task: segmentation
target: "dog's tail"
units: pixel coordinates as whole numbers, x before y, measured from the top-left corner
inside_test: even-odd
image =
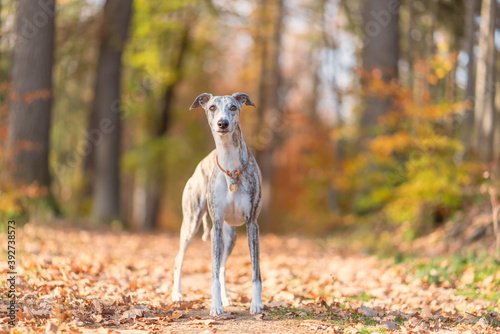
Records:
[[[209,239],[210,235],[210,224],[208,216],[208,211],[206,211],[202,217],[203,227],[203,234],[202,239],[203,241],[207,241]]]

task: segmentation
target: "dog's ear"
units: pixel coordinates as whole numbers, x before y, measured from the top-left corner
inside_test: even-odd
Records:
[[[204,104],[206,103],[213,97],[212,94],[204,93],[203,93],[196,98],[189,109],[191,110],[196,108],[203,107]]]
[[[250,105],[254,107],[256,107],[255,105],[248,95],[244,93],[238,93],[240,92],[236,93],[235,92],[232,96],[242,105],[244,104],[246,105]]]

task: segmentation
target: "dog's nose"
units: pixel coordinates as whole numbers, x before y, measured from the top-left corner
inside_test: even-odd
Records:
[[[219,128],[223,130],[227,129],[229,125],[229,121],[224,119],[220,120],[219,119],[218,124],[217,122]]]

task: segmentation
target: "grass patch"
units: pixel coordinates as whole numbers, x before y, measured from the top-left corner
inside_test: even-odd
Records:
[[[380,322],[372,318],[364,316],[358,313],[352,313],[350,317],[349,316],[349,321],[352,323],[362,323],[363,325],[370,326],[375,326],[380,324]]]
[[[493,290],[488,294],[483,294],[477,286],[469,285],[468,284],[467,289],[459,290],[457,290],[457,295],[465,296],[467,298],[472,300],[481,299],[495,302],[499,300],[500,300],[500,291],[493,291]],[[491,311],[495,311],[493,307]]]
[[[306,311],[302,309],[293,307],[278,307],[268,310],[269,314],[273,317],[281,319],[295,319],[300,320],[311,319],[323,321],[331,323],[331,324],[343,326],[360,323],[366,326],[375,326],[380,324],[380,322],[374,319],[358,313],[354,310],[350,309],[346,318],[342,317],[334,312],[328,311],[320,312]]]
[[[284,318],[291,319],[293,318],[298,319],[314,319],[314,313],[310,311],[306,311],[298,308],[292,307],[277,307],[269,310],[270,315],[274,317]]]
[[[371,295],[367,294],[363,292],[360,295],[352,297],[348,297],[346,298],[350,301],[355,300],[367,302],[368,301],[371,299],[375,299],[375,297]]]
[[[385,328],[381,328],[379,329],[363,329],[360,331],[356,333],[359,334],[371,334],[376,332],[379,333],[385,333],[387,332]]]
[[[500,295],[500,280],[497,274],[500,263],[498,259],[484,252],[476,253],[472,252],[465,255],[459,254],[448,256],[441,256],[432,258],[404,257],[399,255],[394,258],[394,265],[409,267],[409,271],[414,273],[414,278],[421,279],[425,282],[439,286],[445,283],[452,287],[459,286],[464,280],[470,282],[467,287],[458,293],[472,299],[482,299],[494,301],[499,299]],[[487,285],[490,287],[486,294],[483,288],[480,292],[479,287],[485,280],[489,280]]]

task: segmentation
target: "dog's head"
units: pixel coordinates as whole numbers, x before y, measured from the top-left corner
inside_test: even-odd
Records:
[[[214,96],[211,94],[205,93],[198,96],[194,101],[190,108],[191,109],[202,107],[204,108],[209,125],[213,133],[222,136],[232,133],[236,127],[239,120],[240,110],[243,105],[250,105],[255,107],[255,105],[247,94],[243,93],[236,93],[231,96],[228,95],[224,96]]]

